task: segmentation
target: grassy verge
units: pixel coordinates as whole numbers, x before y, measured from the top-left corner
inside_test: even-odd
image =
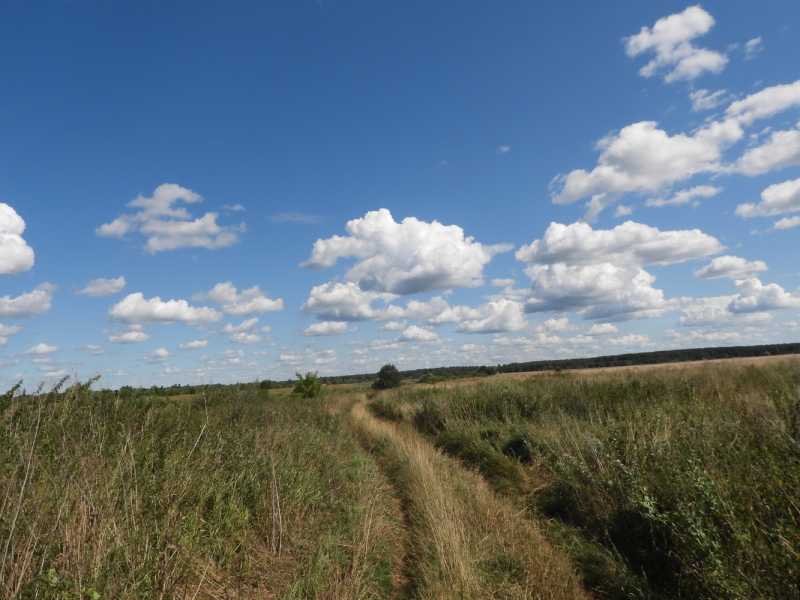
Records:
[[[481,478],[443,455],[409,428],[401,429],[373,417],[358,403],[353,409],[354,425],[366,443],[378,453],[402,499],[410,531],[410,548],[408,553],[409,595],[418,598],[457,599],[468,598],[534,598],[571,599],[582,598],[583,594],[570,562],[560,553],[551,549],[534,524],[520,517],[508,501],[495,495]]]
[[[756,367],[710,366],[678,371],[665,370],[591,375],[561,373],[522,380],[492,379],[478,384],[448,387],[409,386],[373,399],[372,411],[386,419],[411,423],[437,446],[479,471],[495,489],[551,519],[548,536],[572,555],[588,587],[603,598],[800,598],[800,388],[800,364],[795,358],[782,362]]]
[[[248,389],[208,393],[192,400],[157,398],[145,394],[124,399],[115,394],[91,392],[88,385],[74,385],[65,391],[22,395],[15,389],[0,399],[0,596],[11,598],[321,598],[381,598],[390,593],[396,527],[391,496],[373,462],[350,436],[345,418],[327,411],[321,401],[272,400]]]

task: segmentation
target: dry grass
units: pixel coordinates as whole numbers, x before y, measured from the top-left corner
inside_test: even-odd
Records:
[[[403,500],[411,528],[411,589],[414,597],[450,599],[477,598],[522,598],[575,599],[584,597],[569,560],[550,547],[534,523],[521,517],[508,502],[494,494],[477,474],[465,470],[443,455],[410,429],[401,429],[372,417],[359,402],[351,409],[354,426],[364,439],[380,453]]]

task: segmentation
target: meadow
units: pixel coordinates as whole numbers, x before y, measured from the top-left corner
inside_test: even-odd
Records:
[[[324,397],[310,400],[250,385],[198,389],[193,396],[160,397],[145,390],[92,391],[93,382],[63,381],[52,389],[27,393],[18,385],[0,398],[0,596],[17,599],[143,598],[516,598],[735,599],[800,598],[800,360],[792,357],[750,364],[727,362],[648,368],[506,375],[432,383],[409,383],[380,393],[361,386],[329,386]]]

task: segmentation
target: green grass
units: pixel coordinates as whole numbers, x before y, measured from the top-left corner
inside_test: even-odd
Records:
[[[0,538],[2,598],[204,598],[234,596],[244,598],[384,597],[390,586],[397,525],[389,490],[375,466],[349,433],[345,418],[328,412],[321,401],[273,400],[251,389],[202,393],[193,400],[158,398],[146,394],[124,398],[110,392],[91,392],[88,385],[74,385],[67,390],[21,396],[16,389],[0,399]]]
[[[800,598],[800,366],[796,359],[759,367],[705,366],[690,369],[584,375],[562,373],[515,380],[506,378],[444,388],[425,386],[405,387],[373,400],[374,414],[411,423],[440,448],[480,472],[494,488],[552,521],[547,534],[570,554],[583,575],[585,584],[602,598]]]

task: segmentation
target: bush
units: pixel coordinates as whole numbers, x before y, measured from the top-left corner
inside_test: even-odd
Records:
[[[378,377],[372,387],[376,390],[382,390],[397,387],[401,385],[402,379],[398,370],[393,364],[387,364],[382,367],[378,373]]]
[[[297,395],[303,398],[310,399],[324,395],[324,391],[321,378],[317,374],[317,372],[309,372],[304,376],[300,373],[295,373],[299,380],[294,384],[293,394]]]

